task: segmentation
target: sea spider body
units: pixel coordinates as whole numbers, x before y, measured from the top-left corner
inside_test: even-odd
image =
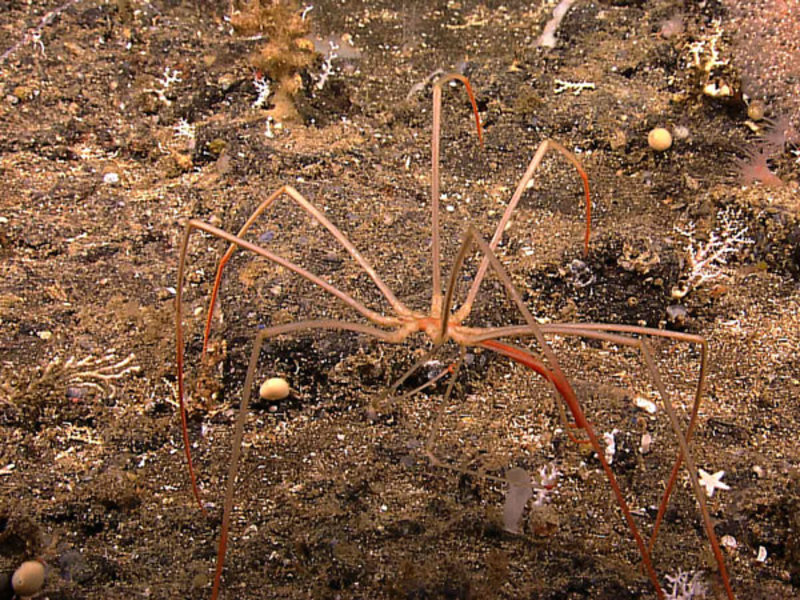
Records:
[[[176,345],[178,390],[184,445],[193,492],[201,509],[205,513],[192,464],[185,404],[182,302],[189,239],[193,231],[202,231],[231,244],[219,261],[209,303],[203,342],[204,355],[209,339],[213,312],[226,263],[238,248],[262,257],[312,283],[354,310],[362,320],[310,319],[266,327],[255,335],[241,403],[235,425],[212,597],[218,598],[234,500],[234,491],[247,412],[263,342],[274,337],[306,331],[333,330],[360,333],[388,343],[401,343],[414,333],[423,333],[431,341],[431,350],[392,385],[385,396],[393,393],[401,383],[450,340],[461,348],[458,360],[440,374],[450,376],[444,400],[449,398],[468,346],[478,346],[511,359],[543,377],[568,409],[575,427],[583,430],[601,465],[642,558],[643,566],[659,598],[665,597],[650,557],[672,490],[684,462],[728,599],[735,600],[688,443],[696,425],[708,361],[707,342],[700,336],[622,324],[568,323],[540,325],[533,316],[495,253],[516,207],[548,150],[556,151],[576,168],[583,182],[587,222],[583,250],[588,254],[591,214],[588,177],[575,155],[553,140],[546,140],[538,147],[488,242],[471,225],[467,227],[446,286],[442,283],[439,232],[439,169],[442,86],[453,79],[464,83],[471,100],[480,138],[480,118],[469,82],[462,75],[452,74],[441,77],[433,86],[433,118],[431,188],[431,248],[432,282],[430,312],[411,311],[392,291],[352,243],[323,213],[294,188],[285,184],[261,202],[236,235],[195,219],[187,221],[181,246],[176,291]],[[604,448],[546,337],[552,335],[598,340],[637,351],[661,399],[679,448],[648,543],[644,540],[604,453]],[[244,239],[249,229],[276,200],[288,198],[324,227],[372,280],[390,306],[392,314],[385,315],[371,309],[325,279],[262,246]],[[665,338],[699,347],[701,359],[689,422],[684,430],[673,409],[672,400],[647,343],[647,337]],[[498,279],[524,321],[521,325],[479,328],[462,325],[470,313],[479,289],[489,269]],[[469,252],[477,246],[482,257],[461,307],[453,311],[456,282]],[[442,410],[431,428],[426,449],[433,465],[444,466],[433,454],[430,443],[441,419]],[[506,340],[532,339],[542,355]]]

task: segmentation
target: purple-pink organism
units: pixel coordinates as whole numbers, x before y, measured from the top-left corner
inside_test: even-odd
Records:
[[[738,169],[739,177],[743,185],[750,185],[757,181],[766,186],[771,187],[780,187],[784,185],[782,181],[769,167],[768,160],[773,153],[767,145],[762,145],[755,148],[746,149],[746,157],[735,159]]]
[[[764,133],[764,145],[777,152],[783,151],[786,144],[796,144],[800,143],[800,133],[792,124],[787,116],[781,116],[773,121],[768,119],[770,126]]]
[[[659,24],[658,36],[667,39],[683,34],[685,30],[684,14],[678,13]]]

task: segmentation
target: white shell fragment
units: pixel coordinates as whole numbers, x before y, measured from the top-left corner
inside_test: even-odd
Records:
[[[645,411],[650,414],[655,414],[657,409],[656,404],[652,401],[642,396],[637,396],[634,400],[635,406]]]
[[[726,534],[720,540],[720,544],[728,550],[731,551],[735,550],[738,546],[738,542],[732,535]]]
[[[767,558],[767,551],[765,547],[763,546],[759,546],[757,555],[756,560],[761,563],[762,563],[766,562]]]
[[[275,377],[267,380],[260,386],[259,393],[261,399],[272,401],[281,400],[289,396],[290,390],[288,382],[284,378]]]
[[[38,593],[44,585],[45,575],[45,569],[43,563],[33,560],[23,562],[16,570],[13,574],[11,585],[16,595],[20,597],[31,596]]]

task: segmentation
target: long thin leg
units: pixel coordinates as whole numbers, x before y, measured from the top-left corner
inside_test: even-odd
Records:
[[[482,138],[481,125],[476,102],[468,79],[457,73],[450,73],[439,78],[433,85],[432,154],[431,185],[431,218],[432,244],[432,275],[433,279],[432,288],[431,316],[437,316],[441,314],[441,303],[442,293],[441,288],[440,241],[439,237],[440,161],[442,86],[449,81],[456,80],[463,83],[473,107],[479,140],[482,146]]]
[[[480,119],[475,99],[468,79],[458,73],[451,73],[438,78],[433,87],[432,166],[431,183],[433,285],[431,315],[440,314],[441,288],[440,246],[439,235],[440,161],[442,86],[449,81],[458,80],[464,84],[473,107],[479,140],[483,144]],[[494,252],[502,237],[506,226],[535,172],[549,149],[553,149],[563,155],[577,170],[582,180],[585,195],[586,229],[584,239],[584,255],[588,254],[588,250],[591,227],[591,209],[590,188],[587,174],[574,154],[554,140],[544,140],[536,151],[497,227],[489,245]],[[488,259],[484,258],[469,292],[465,303],[456,315],[456,321],[461,322],[468,315],[488,266]]]
[[[706,340],[700,336],[678,332],[628,325],[619,325],[596,323],[560,323],[540,325],[542,332],[550,334],[577,335],[576,331],[609,332],[667,338],[700,346],[701,352],[700,365],[689,424],[685,434],[687,441],[691,440],[696,425],[708,367],[708,345]],[[676,483],[683,457],[678,453],[658,511],[648,546],[648,550],[652,553],[663,518],[673,489]],[[525,325],[488,329],[471,338],[472,343],[495,338],[533,335]],[[616,335],[613,339],[607,336],[597,338],[620,344],[630,346],[630,338]]]
[[[603,449],[591,425],[587,420],[571,387],[541,329],[528,309],[503,266],[487,242],[482,238],[471,224],[465,232],[464,240],[455,260],[444,301],[442,323],[442,337],[447,329],[448,316],[453,300],[456,280],[472,242],[478,245],[488,263],[500,278],[507,292],[527,323],[527,332],[536,338],[547,360],[548,368],[539,358],[527,351],[518,352],[514,347],[497,342],[492,349],[530,367],[551,381],[570,409],[577,425],[585,430],[600,461],[637,546],[641,554],[644,567],[654,586],[659,598],[665,598],[652,564],[647,546],[639,532],[635,522],[611,469],[604,457]],[[474,340],[463,342],[471,344]]]
[[[586,330],[625,333],[673,339],[679,342],[699,345],[701,352],[700,365],[689,422],[685,435],[686,441],[690,442],[698,420],[700,404],[705,387],[705,382],[708,366],[708,344],[704,337],[679,332],[667,331],[628,325],[609,325],[596,323],[576,324],[549,324],[544,326],[546,333],[566,333],[570,330]],[[648,548],[652,553],[662,521],[666,511],[671,493],[676,483],[683,457],[678,453],[656,517]]]
[[[450,397],[459,373],[464,361],[466,353],[466,347],[461,346],[458,359],[453,370],[452,374],[441,403],[435,420],[429,431],[425,445],[426,454],[431,462],[436,465],[442,465],[441,461],[434,455],[432,447],[442,421],[445,407]]]
[[[358,251],[345,235],[318,209],[293,187],[284,184],[263,201],[256,208],[239,231],[237,237],[242,238],[263,212],[267,210],[274,202],[282,196],[287,196],[296,203],[314,219],[325,227],[348,252],[358,264],[373,280],[380,291],[387,300],[397,315],[411,314],[408,308],[400,301],[383,281],[371,265]],[[205,353],[210,331],[214,306],[216,302],[224,268],[239,244],[232,242],[217,266],[214,284],[210,298],[204,335],[203,353]],[[382,316],[375,313],[369,319],[379,325],[391,326],[391,323],[381,322]]]
[[[585,200],[586,226],[584,238],[584,255],[588,255],[589,243],[591,228],[591,203],[588,177],[582,166],[574,154],[553,140],[549,139],[541,143],[530,162],[526,171],[519,183],[511,200],[506,208],[502,217],[489,244],[490,250],[495,251],[504,234],[506,226],[523,195],[529,183],[548,150],[555,150],[568,160],[576,169],[583,182]],[[468,292],[466,300],[456,313],[455,320],[460,323],[469,315],[479,289],[489,265],[489,260],[486,254],[479,267],[478,271]]]
[[[729,600],[735,600],[726,566],[707,505],[706,499],[697,477],[698,471],[688,443],[696,423],[707,364],[707,344],[703,338],[675,332],[661,332],[668,334],[661,336],[681,340],[702,343],[703,352],[695,399],[686,436],[682,431],[669,396],[649,347],[644,339],[606,334],[601,337],[600,327],[581,329],[579,325],[566,327],[550,326],[554,333],[568,333],[585,337],[594,337],[622,343],[638,348],[649,371],[667,413],[670,423],[678,441],[680,451],[675,463],[672,474],[659,509],[659,517],[663,515],[682,459],[686,464],[687,470],[700,510],[706,533],[718,566],[721,578]],[[620,326],[616,330],[641,334],[647,328],[640,328]],[[657,532],[655,528],[650,546],[654,543]]]
[[[588,422],[575,394],[567,379],[557,375],[526,350],[494,340],[486,340],[479,345],[504,355],[521,364],[530,368],[553,383],[568,406],[578,426],[585,430],[594,451],[603,469],[625,519],[640,551],[644,567],[660,599],[665,598],[659,582],[647,549],[611,467],[605,457],[603,449],[592,425]]]
[[[540,333],[577,336],[601,340],[638,349],[652,378],[669,418],[671,426],[677,438],[680,450],[673,466],[671,475],[660,504],[655,526],[648,547],[648,552],[652,552],[659,526],[662,521],[682,461],[686,463],[689,476],[700,510],[707,536],[719,568],[720,575],[729,600],[735,599],[730,580],[702,490],[697,479],[697,469],[688,444],[696,425],[707,368],[708,357],[706,340],[700,336],[633,326],[590,323],[586,324],[550,324],[537,327]],[[673,339],[681,342],[698,344],[701,348],[701,364],[689,424],[684,434],[677,419],[670,398],[648,345],[644,340],[617,333],[655,336]],[[531,327],[519,326],[494,329],[495,334],[518,336],[536,335]],[[486,338],[492,331],[486,331],[471,340],[484,345],[495,338]]]
[[[647,343],[641,340],[641,348],[644,359],[652,373],[655,384],[663,400],[665,408],[677,437],[681,453],[684,459],[693,489],[701,511],[707,535],[720,571],[720,575],[729,600],[735,599],[719,543],[715,534],[705,498],[697,477],[698,471],[686,439],[682,432],[673,407],[652,356]]]
[[[193,230],[201,230],[230,242],[232,246],[244,248],[294,272],[330,293],[374,323],[383,326],[401,327],[401,321],[393,317],[385,317],[369,309],[346,293],[342,291],[323,279],[285,259],[259,246],[202,221],[190,220],[186,224],[180,250],[176,296],[176,357],[179,400],[183,440],[193,493],[197,502],[203,513],[207,514],[202,503],[191,456],[185,400],[184,367],[184,342],[182,316],[184,283],[188,245],[190,236]],[[396,330],[397,339],[403,339],[409,332],[401,328]]]
[[[446,368],[442,369],[438,374],[431,378],[426,382],[396,398],[397,401],[402,401],[418,393],[435,384],[446,376],[456,372],[457,363],[453,363]]]
[[[238,470],[245,423],[259,357],[264,340],[277,336],[300,331],[317,330],[339,330],[365,334],[389,343],[398,343],[396,332],[386,332],[366,325],[336,320],[308,320],[270,327],[260,331],[255,338],[245,379],[243,395],[235,425],[223,511],[223,517],[221,527],[211,599],[216,600],[218,596],[226,551],[234,498],[235,484]]]
[[[379,405],[383,403],[387,398],[394,396],[398,388],[415,372],[426,363],[441,349],[441,345],[435,345],[421,357],[396,380],[392,385],[387,388],[378,396],[377,403]],[[411,395],[433,383],[428,382],[406,395]]]

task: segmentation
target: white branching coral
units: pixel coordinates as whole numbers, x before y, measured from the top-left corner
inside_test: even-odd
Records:
[[[688,240],[686,247],[686,261],[689,268],[689,272],[682,284],[673,288],[671,294],[673,298],[678,299],[683,298],[693,289],[699,288],[706,283],[724,276],[727,257],[740,251],[744,245],[750,244],[754,241],[746,236],[748,228],[744,223],[739,211],[730,207],[718,214],[718,226],[709,234],[707,242],[699,242],[695,236],[695,224],[690,222],[686,229],[675,227],[675,230]]]
[[[714,20],[700,38],[687,45],[688,57],[688,67],[698,73],[702,87],[702,94],[714,98],[729,97],[735,94],[733,89],[721,75],[730,61],[723,58],[723,52],[720,48],[723,44],[724,32],[720,20]]]
[[[194,125],[189,123],[187,120],[182,118],[178,122],[174,127],[175,137],[180,138],[184,138],[190,141],[194,141],[196,136],[196,129]]]
[[[263,77],[258,76],[254,78],[253,83],[258,95],[256,99],[252,104],[252,108],[256,109],[261,108],[266,104],[272,91],[268,80]]]
[[[666,595],[667,600],[691,600],[695,598],[702,598],[706,597],[706,588],[705,584],[702,580],[702,574],[691,571],[683,571],[679,569],[675,576],[666,575],[669,585],[667,586]]]
[[[125,359],[119,360],[111,350],[106,356],[98,358],[90,356],[78,361],[71,356],[64,365],[64,370],[70,373],[68,383],[92,387],[102,392],[110,392],[112,398],[114,394],[113,381],[118,380],[131,373],[136,373],[140,371],[140,366],[133,364],[135,356],[132,352]]]
[[[142,368],[135,363],[135,355],[132,353],[120,359],[112,348],[102,357],[89,356],[79,360],[71,357],[65,361],[59,356],[54,357],[41,369],[20,372],[19,366],[7,363],[0,368],[0,404],[4,403],[37,411],[46,394],[55,390],[61,390],[71,402],[78,403],[88,396],[91,391],[99,393],[110,399],[116,396],[116,384],[125,377],[140,372]]]
[[[559,477],[561,473],[553,463],[539,468],[539,485],[536,489],[537,499],[533,502],[537,507],[549,501],[549,497],[552,491],[556,486]]]
[[[329,41],[330,50],[326,55],[319,78],[316,84],[316,87],[319,91],[323,89],[326,83],[333,72],[333,61],[339,57],[337,51],[341,47],[333,41]]]
[[[140,372],[140,366],[134,363],[136,356],[132,353],[120,360],[112,348],[104,357],[89,356],[80,360],[70,357],[64,363],[58,355],[50,361],[38,377],[33,377],[25,388],[20,389],[10,395],[12,403],[26,395],[32,394],[45,385],[64,385],[96,390],[113,398],[116,392],[114,383],[127,375]]]
[[[154,88],[148,88],[142,91],[155,94],[165,105],[170,106],[173,102],[168,98],[167,93],[172,89],[173,85],[182,81],[181,75],[181,71],[176,69],[171,69],[165,66],[162,78],[156,80],[160,87]]]

